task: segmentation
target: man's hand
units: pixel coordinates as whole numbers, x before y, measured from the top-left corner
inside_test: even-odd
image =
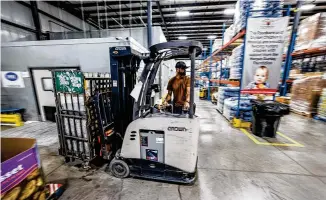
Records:
[[[165,108],[169,106],[167,105],[169,105],[167,101],[164,101],[161,106],[161,109],[167,109]]]
[[[185,102],[184,105],[183,109],[186,110],[188,110],[190,106],[189,103],[190,102]]]

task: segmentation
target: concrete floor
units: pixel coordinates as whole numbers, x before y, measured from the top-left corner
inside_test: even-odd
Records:
[[[231,127],[225,119],[215,110],[215,106],[206,101],[197,101],[197,114],[201,121],[199,144],[198,181],[192,186],[181,186],[174,184],[162,183],[129,178],[121,180],[110,176],[101,169],[94,172],[82,172],[78,168],[64,164],[63,158],[57,155],[58,143],[55,123],[37,123],[29,124],[19,128],[10,129],[2,132],[2,136],[23,137],[32,137],[37,138],[43,166],[48,182],[67,178],[69,184],[61,199],[71,199],[82,200],[90,199],[113,200],[200,200],[232,200],[248,199],[253,200],[271,199],[292,200],[326,200],[326,123],[317,121],[292,114],[283,118],[279,130],[287,136],[304,145],[306,147],[280,147],[260,145],[256,144],[240,131]],[[275,142],[288,142],[278,136]]]

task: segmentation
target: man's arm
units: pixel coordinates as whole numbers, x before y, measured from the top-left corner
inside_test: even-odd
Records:
[[[171,101],[172,91],[168,91],[168,93],[165,99],[166,104],[167,103]]]
[[[167,89],[168,91],[168,93],[166,97],[164,102],[163,103],[163,104],[167,104],[167,103],[171,102],[172,95],[173,85],[172,87],[173,81],[175,79],[171,78],[168,83]]]
[[[187,87],[186,101],[186,102],[190,103],[190,87]]]

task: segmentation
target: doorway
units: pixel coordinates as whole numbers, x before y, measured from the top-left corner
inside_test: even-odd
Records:
[[[80,67],[30,67],[29,69],[31,76],[31,78],[34,94],[36,101],[36,105],[38,113],[39,119],[41,121],[51,121],[55,122],[55,116],[56,108],[54,91],[53,87],[54,87],[53,83],[52,72],[54,70],[80,70]]]

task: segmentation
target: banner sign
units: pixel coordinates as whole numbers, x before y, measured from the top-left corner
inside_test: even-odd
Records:
[[[279,18],[249,18],[248,21],[246,33],[246,42],[244,60],[244,65],[242,83],[242,90],[265,89],[277,89],[280,78],[280,73],[281,69],[284,43],[287,39],[287,29],[289,18],[287,17],[281,17]]]
[[[1,73],[2,87],[15,88],[25,88],[25,86],[24,81],[22,77],[21,72],[17,71],[2,71]]]
[[[75,93],[82,94],[84,91],[83,76],[82,72],[76,71],[56,71],[54,74],[56,91],[58,92],[67,93]]]

